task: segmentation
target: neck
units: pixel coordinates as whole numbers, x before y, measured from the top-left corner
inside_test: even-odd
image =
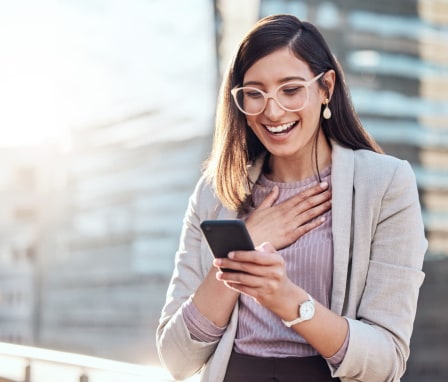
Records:
[[[290,157],[277,157],[271,156],[269,165],[271,172],[267,175],[270,180],[284,183],[298,181],[305,179],[317,174],[325,168],[331,164],[331,147],[323,135],[318,137],[317,144],[311,143],[309,148],[301,150],[297,155]]]

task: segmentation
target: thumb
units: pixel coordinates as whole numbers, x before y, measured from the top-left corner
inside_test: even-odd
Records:
[[[269,242],[264,242],[260,245],[256,247],[258,248],[255,248],[261,252],[268,253],[272,253],[276,252],[276,251],[273,245]]]
[[[274,186],[271,191],[261,203],[260,202],[259,208],[261,209],[269,207],[271,207],[277,199],[279,195],[279,190],[278,186]]]

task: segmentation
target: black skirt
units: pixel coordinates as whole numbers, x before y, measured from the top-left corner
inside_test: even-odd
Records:
[[[329,368],[325,360],[321,356],[301,357],[273,358],[264,358],[241,354],[232,351],[227,368],[224,382],[321,382],[340,381],[340,378],[332,378]]]

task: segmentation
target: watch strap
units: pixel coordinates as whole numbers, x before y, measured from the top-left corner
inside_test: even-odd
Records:
[[[301,317],[299,317],[291,321],[288,321],[282,320],[283,324],[288,327],[292,327],[292,326],[302,322],[308,320]],[[308,298],[309,299],[303,302],[299,305],[299,313],[300,311],[300,306],[305,303],[307,302],[311,302],[314,306],[314,301],[312,297],[308,294],[307,293]]]

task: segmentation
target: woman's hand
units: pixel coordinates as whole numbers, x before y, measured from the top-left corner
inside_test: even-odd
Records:
[[[216,267],[232,269],[241,272],[217,272],[216,277],[219,281],[224,281],[227,286],[236,291],[247,295],[253,298],[259,303],[275,313],[281,315],[284,305],[284,299],[296,292],[297,288],[287,276],[284,259],[275,249],[270,243],[264,243],[252,251],[235,251],[230,253],[228,258],[221,258],[213,260]]]
[[[323,223],[323,218],[317,218],[331,208],[331,192],[328,188],[328,183],[324,182],[300,193],[281,203],[274,205],[278,197],[279,193],[278,187],[274,187],[271,192],[255,210],[251,213],[245,223],[256,246],[264,242],[269,242],[273,245],[275,249],[281,249],[291,244],[306,233]]]
[[[231,289],[251,297],[282,319],[290,321],[297,318],[298,302],[308,300],[307,292],[293,283],[287,276],[284,259],[274,248],[270,243],[264,243],[252,251],[234,251],[229,254],[230,258],[222,258],[213,260],[215,266],[241,271],[242,272],[217,272],[216,277]],[[315,299],[315,307],[316,311],[313,319],[302,324],[293,326],[294,330],[304,338],[321,354],[325,357],[329,357],[335,354],[341,347],[348,333],[348,324],[345,319],[322,305]]]

